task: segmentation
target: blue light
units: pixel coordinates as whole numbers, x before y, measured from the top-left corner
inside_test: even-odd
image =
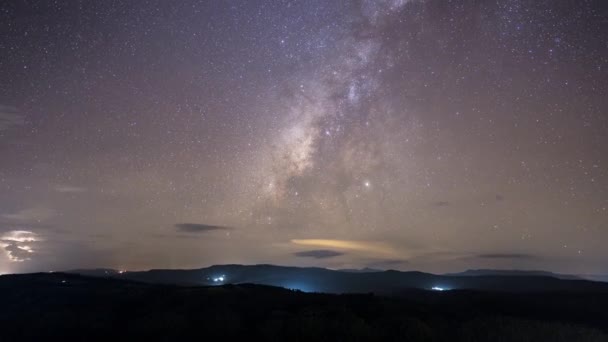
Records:
[[[311,287],[303,283],[288,283],[290,284],[285,284],[283,287],[287,289],[295,291],[308,292],[314,292],[314,289]]]
[[[226,279],[225,275],[221,275],[219,276],[213,277],[212,280],[214,283],[223,283]]]

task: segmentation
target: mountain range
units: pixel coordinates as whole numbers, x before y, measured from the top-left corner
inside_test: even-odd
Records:
[[[471,270],[459,273],[439,275],[414,271],[405,272],[392,270],[385,271],[372,269],[354,270],[334,270],[310,267],[306,268],[269,265],[216,265],[206,268],[182,270],[158,269],[132,272],[109,269],[93,269],[73,270],[68,272],[82,275],[122,279],[154,284],[166,284],[188,286],[203,286],[233,284],[254,284],[276,286],[306,292],[341,293],[370,293],[393,294],[410,289],[419,289],[443,291],[448,290],[473,290],[523,292],[568,291],[591,291],[608,292],[608,283],[587,280],[582,277],[541,271],[495,270]]]

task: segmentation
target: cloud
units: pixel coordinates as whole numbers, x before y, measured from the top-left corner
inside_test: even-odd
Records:
[[[230,230],[234,228],[224,226],[212,225],[192,223],[180,223],[175,225],[179,232],[194,233],[202,233],[211,231],[215,231]]]
[[[36,234],[30,231],[20,230],[15,230],[7,232],[0,237],[0,240],[4,241],[19,242],[28,242],[39,241],[39,239]]]
[[[35,222],[17,222],[10,220],[5,221],[0,221],[0,233],[9,231],[14,230],[26,230],[30,229],[41,230],[52,230],[56,233],[60,233],[64,230],[58,227],[54,224],[41,223]]]
[[[10,261],[15,262],[22,262],[30,259],[30,254],[34,252],[31,247],[27,245],[20,245],[16,243],[7,243],[3,247]]]
[[[13,262],[22,262],[30,259],[31,255],[35,252],[31,244],[42,240],[37,234],[30,231],[20,230],[14,230],[5,233],[0,236],[0,248],[3,248],[9,260]]]
[[[379,260],[374,260],[367,263],[366,267],[370,268],[379,269],[389,269],[394,267],[401,266],[408,264],[409,264],[409,261],[400,259],[377,259]]]
[[[476,257],[486,259],[537,259],[537,256],[529,254],[519,253],[489,253],[487,254],[480,254],[476,255]]]
[[[301,257],[305,257],[318,259],[322,259],[331,258],[343,255],[346,253],[330,250],[310,250],[308,251],[303,251],[294,253],[295,256]]]
[[[356,251],[384,255],[396,255],[397,253],[389,246],[381,242],[365,241],[340,240],[322,239],[293,239],[291,243],[304,246],[313,246],[317,247]]]
[[[18,222],[23,223],[27,223],[32,222],[32,223],[45,221],[55,216],[56,212],[52,209],[41,207],[36,207],[34,208],[24,209],[15,213],[9,214],[3,214],[2,217],[9,220]]]
[[[58,185],[54,187],[54,191],[61,193],[79,193],[86,192],[88,188],[74,186],[68,185]]]
[[[17,126],[25,124],[25,120],[24,116],[20,115],[15,107],[2,105],[0,103],[0,131],[6,130]]]

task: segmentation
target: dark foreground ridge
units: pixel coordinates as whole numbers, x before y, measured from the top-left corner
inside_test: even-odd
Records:
[[[331,294],[309,293],[261,285],[181,286],[153,284],[113,278],[92,277],[65,273],[32,274],[0,276],[0,341],[49,340],[100,340],[115,339],[176,341],[184,338],[205,340],[332,341],[608,341],[608,293],[584,291],[521,292],[517,293],[462,290],[446,291],[404,290],[392,297],[368,294]]]

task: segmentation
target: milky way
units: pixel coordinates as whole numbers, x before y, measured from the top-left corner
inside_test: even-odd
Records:
[[[0,272],[42,271],[86,267],[111,267],[119,269],[184,268],[223,263],[266,263],[337,268],[367,267],[450,272],[470,268],[542,269],[583,274],[607,272],[608,212],[608,6],[601,1],[507,0],[422,0],[169,2],[145,1],[23,3],[14,2],[0,6]]]

